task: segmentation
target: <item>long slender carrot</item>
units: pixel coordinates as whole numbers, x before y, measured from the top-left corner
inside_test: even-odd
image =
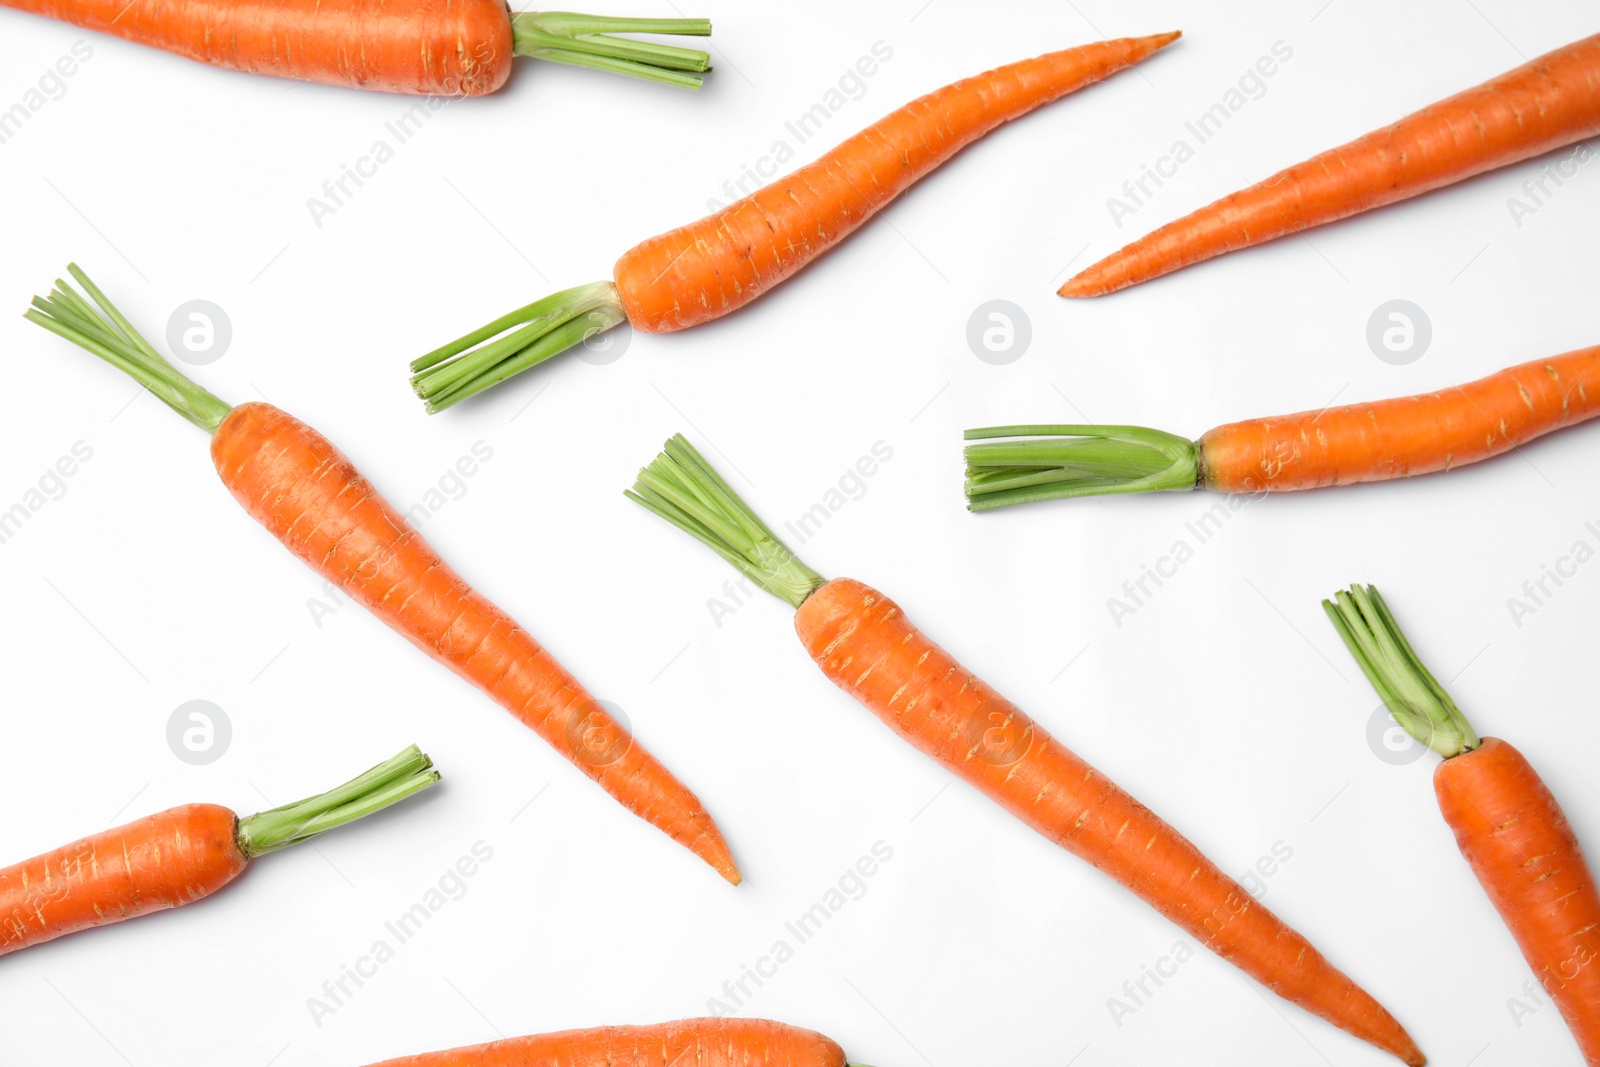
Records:
[[[756,584],[796,607],[795,628],[807,652],[824,674],[906,740],[978,789],[1044,836],[1095,866],[1224,958],[1286,999],[1415,1066],[1425,1059],[1398,1022],[1379,1004],[1169,825],[1090,766],[912,625],[895,601],[857,580],[826,579],[797,559],[686,440],[677,435],[639,476],[628,496],[712,548]]]
[[[726,315],[772,289],[849,235],[911,185],[997,126],[1134,64],[1179,38],[1176,33],[1107,41],[1039,56],[959,81],[909,103],[844,142],[814,162],[703,219],[649,239],[626,252],[615,264],[612,279],[569,289],[520,308],[412,362],[412,385],[431,413],[439,411],[550,358],[600,332],[627,321],[643,332],[677,331]]]
[[[602,1027],[509,1038],[480,1045],[390,1059],[372,1067],[662,1067],[848,1067],[841,1047],[820,1033],[764,1019],[700,1018],[653,1025]]]
[[[150,346],[97,287],[74,265],[68,269],[94,303],[60,280],[49,298],[36,298],[26,317],[123,370],[180,414],[211,434],[211,454],[217,473],[238,502],[296,556],[422,650],[486,692],[631,811],[694,852],[735,885],[741,879],[720,832],[697,798],[638,742],[528,632],[460,577],[326,437],[270,404],[251,402],[232,408],[179,373]]]
[[[620,33],[706,36],[712,31],[708,19],[632,19],[553,12],[511,13],[503,0],[137,0],[0,0],[1,5],[74,24],[225,69],[349,87],[407,94],[476,96],[494,92],[506,83],[515,57],[535,58],[616,73],[696,90],[711,66],[707,52],[613,36]]]
[[[1233,494],[1289,491],[1394,479],[1454,469],[1501,454],[1548,433],[1600,416],[1600,345],[1510,367],[1475,381],[1425,394],[1221,425],[1194,441],[1138,426],[1026,425],[966,430],[965,439],[985,442],[966,447],[968,508],[977,511],[1048,499],[1122,493],[1206,489]]]
[[[1552,1000],[1557,1004],[1590,1067],[1600,1066],[1600,890],[1573,830],[1553,795],[1526,758],[1506,741],[1480,737],[1446,691],[1420,661],[1376,588],[1353,586],[1322,607],[1397,722],[1414,738],[1445,757],[1433,776],[1438,803],[1462,853]]]
[[[1494,79],[1429,106],[1388,126],[1304,161],[1158,229],[1071,277],[1058,291],[1062,297],[1102,296],[1228,252],[1259,244],[1401,200],[1600,135],[1600,34],[1554,50]]]
[[[304,841],[385,808],[433,785],[440,777],[429,758],[413,746],[332,791],[242,818],[226,808],[210,804],[194,804],[173,808],[85,838],[0,870],[0,956],[75,932],[190,903],[210,895],[236,878],[253,858]]]

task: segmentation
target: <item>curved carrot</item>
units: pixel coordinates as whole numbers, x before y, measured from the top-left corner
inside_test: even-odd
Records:
[[[1194,442],[1156,430],[1136,426],[1040,425],[993,427],[966,431],[966,439],[986,441],[966,447],[968,508],[975,512],[1052,498],[1199,488],[1234,494],[1289,491],[1394,479],[1448,470],[1493,457],[1548,433],[1600,416],[1600,345],[1507,368],[1479,380],[1425,394],[1221,425]]]
[[[1288,1000],[1415,1066],[1425,1060],[1404,1030],[1385,1009],[1171,827],[1084,761],[923,634],[887,596],[853,579],[826,580],[797,559],[683,438],[677,435],[641,474],[628,496],[710,546],[758,585],[796,607],[795,626],[802,643],[823,673],[900,735],[1047,838],[1098,868],[1225,959]]]
[[[1594,35],[1543,55],[1497,78],[1425,108],[1393,124],[1302,162],[1150,233],[1068,280],[1058,291],[1064,298],[1106,295],[1198,262],[1403,200],[1600,134],[1600,35]]]
[[[1557,1004],[1589,1065],[1600,1065],[1600,890],[1571,826],[1547,786],[1521,753],[1506,741],[1479,737],[1446,691],[1420,661],[1375,588],[1354,586],[1322,605],[1349,649],[1395,718],[1412,737],[1444,756],[1433,777],[1438,803],[1462,853],[1552,1000]]]
[[[610,1026],[509,1038],[480,1045],[387,1060],[369,1067],[847,1067],[841,1047],[819,1033],[764,1019],[705,1018],[642,1026]]]
[[[741,879],[720,832],[695,795],[642,747],[528,632],[456,574],[330,441],[302,422],[268,404],[251,402],[232,408],[183,377],[153,350],[75,265],[68,269],[99,306],[100,313],[63,281],[49,299],[37,298],[27,317],[119,367],[212,436],[211,455],[219,476],[241,505],[297,557],[428,654],[486,692],[631,811],[694,852],[735,885]]]
[[[615,266],[612,280],[569,289],[521,308],[412,362],[412,384],[431,412],[439,411],[627,320],[644,332],[676,331],[728,314],[776,286],[853,232],[904,190],[995,127],[1138,62],[1182,36],[1176,33],[1112,40],[1043,55],[959,81],[909,103],[836,147],[818,160],[699,221],[649,239],[624,253]]]
[[[383,809],[438,782],[431,760],[414,746],[334,790],[295,803],[242,818],[227,808],[205,803],[179,806],[91,836],[0,870],[0,956],[78,931],[188,904],[212,894],[241,874],[251,859],[310,838]]]
[[[514,57],[522,56],[610,71],[692,89],[699,88],[710,61],[706,52],[612,37],[614,32],[705,36],[711,32],[707,19],[625,19],[558,13],[510,13],[504,0],[187,0],[0,0],[1,5],[60,20],[225,69],[349,87],[407,94],[478,96],[496,91],[507,81]]]

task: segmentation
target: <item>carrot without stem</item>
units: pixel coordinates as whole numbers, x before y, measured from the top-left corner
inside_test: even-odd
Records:
[[[1099,297],[1234,250],[1259,244],[1401,200],[1600,135],[1600,35],[1594,35],[1545,54],[1497,78],[1425,108],[1393,124],[1304,161],[1150,233],[1071,278],[1058,291],[1062,297]]]
[[[1334,601],[1323,601],[1324,610],[1372,685],[1403,730],[1444,757],[1433,776],[1438,803],[1462,853],[1552,1000],[1557,1004],[1589,1065],[1600,1066],[1600,891],[1575,834],[1555,798],[1529,762],[1509,742],[1479,737],[1446,691],[1420,661],[1378,591],[1370,585],[1338,593]]]
[[[253,402],[231,407],[183,376],[155,351],[83,272],[74,265],[68,269],[94,303],[60,280],[49,298],[36,298],[26,317],[118,367],[211,436],[211,457],[220,478],[243,508],[296,556],[425,652],[486,692],[627,808],[694,852],[735,885],[741,879],[719,830],[697,798],[617,722],[526,630],[462,579],[330,441],[310,427],[269,404]]]
[[[429,758],[414,746],[332,791],[243,818],[226,808],[209,804],[183,805],[85,838],[29,860],[0,869],[0,956],[75,932],[186,904],[209,895],[236,878],[253,858],[311,838],[385,808],[433,785],[440,777]]]
[[[1515,366],[1475,381],[1426,394],[1226,424],[1209,431],[1197,441],[1139,426],[1021,425],[966,430],[966,453],[968,509],[978,511],[1048,499],[1137,492],[1206,489],[1233,494],[1300,490],[1400,478],[1448,470],[1495,456],[1551,432],[1600,415],[1600,349],[1599,345]]]
[[[609,1026],[503,1039],[485,1044],[392,1059],[369,1067],[659,1067],[847,1067],[841,1047],[819,1033],[764,1019],[702,1018],[644,1026]]]
[[[954,83],[905,105],[812,163],[701,220],[646,240],[623,254],[614,267],[613,279],[572,288],[525,306],[412,362],[412,385],[431,413],[442,410],[626,321],[642,332],[674,332],[726,315],[778,285],[849,235],[907,188],[995,127],[1129,66],[1172,43],[1180,33],[1101,42],[1039,56]]]
[[[828,580],[798,560],[680,434],[666,443],[665,451],[643,470],[628,496],[709,546],[756,584],[795,607],[795,628],[810,657],[829,679],[864,705],[904,739],[991,798],[1036,831],[1099,869],[1228,961],[1282,997],[1413,1065],[1425,1060],[1404,1030],[1385,1009],[1171,827],[1067,748],[912,625],[892,599],[852,578]]]
[[[60,20],[226,69],[385,92],[449,96],[478,96],[503,87],[516,57],[528,57],[611,72],[697,90],[711,64],[705,51],[627,39],[616,33],[709,36],[711,23],[703,19],[631,19],[556,12],[511,13],[501,0],[107,0],[0,0],[1,5]]]

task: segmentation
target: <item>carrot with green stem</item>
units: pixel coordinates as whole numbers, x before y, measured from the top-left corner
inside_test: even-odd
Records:
[[[792,553],[683,437],[675,435],[656,459],[641,471],[628,496],[707,545],[757,585],[795,607],[795,628],[810,657],[830,680],[863,704],[895,732],[1055,843],[1097,867],[1205,945],[1282,997],[1415,1066],[1425,1059],[1401,1026],[1382,1006],[1162,820],[1080,758],[912,625],[892,599],[856,580],[823,578]]]
[[[214,893],[242,873],[252,859],[317,836],[388,807],[433,785],[440,777],[429,758],[414,746],[333,790],[244,818],[217,804],[194,804],[173,808],[85,838],[0,870],[0,956],[72,933],[187,904]]]
[[[705,51],[626,38],[618,34],[710,35],[708,19],[636,19],[557,12],[510,12],[504,0],[173,0],[0,0],[1,4],[231,70],[385,92],[445,96],[478,96],[503,87],[518,56],[616,73],[689,89],[699,89],[711,60]]]
[[[1063,297],[1091,297],[1109,294],[1219,255],[1263,243],[1412,197],[1600,134],[1600,37],[1599,33],[1552,51],[1492,80],[1424,108],[1388,126],[1295,165],[1148,234],[1069,279],[1058,291]]]
[[[674,332],[726,315],[769,291],[844,239],[906,189],[995,127],[1136,63],[1179,38],[1176,32],[1144,37],[1112,40],[1043,55],[962,80],[907,104],[813,162],[701,220],[648,239],[623,254],[614,266],[612,279],[568,289],[520,308],[412,362],[412,385],[430,413],[437,412],[551,358],[591,336],[627,321],[642,332]]]
[[[1376,588],[1355,586],[1322,603],[1327,616],[1398,724],[1412,737],[1445,757],[1433,774],[1439,807],[1465,859],[1514,937],[1531,968],[1564,1017],[1589,1066],[1600,1067],[1600,890],[1575,834],[1554,796],[1527,759],[1507,741],[1480,737],[1441,684],[1421,662]]]
[[[1140,492],[1205,489],[1234,494],[1290,491],[1394,479],[1450,470],[1493,457],[1551,432],[1600,415],[1600,345],[1507,368],[1479,380],[1420,395],[1225,424],[1194,441],[1143,426],[1019,425],[966,430],[965,454],[967,507],[976,512],[1048,499]]]
[[[860,1067],[846,1062],[843,1051],[835,1042],[816,1032],[765,1019],[699,1018],[652,1025],[610,1026],[507,1038],[479,1045],[387,1060],[369,1067],[664,1067]]]
[[[211,459],[224,484],[246,511],[297,557],[422,650],[486,692],[631,811],[687,847],[735,885],[741,879],[719,829],[696,797],[633,737],[529,633],[459,576],[327,438],[276,407],[258,401],[231,407],[182,375],[157,352],[75,264],[68,269],[89,298],[61,280],[48,298],[36,298],[26,317],[122,370],[211,437]]]

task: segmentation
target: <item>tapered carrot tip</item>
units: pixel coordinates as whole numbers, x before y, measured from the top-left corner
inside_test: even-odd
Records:
[[[1058,289],[1058,295],[1067,298],[1086,298],[1102,296],[1126,287],[1129,281],[1111,277],[1118,256],[1114,255],[1106,260],[1097,263],[1071,278]]]

